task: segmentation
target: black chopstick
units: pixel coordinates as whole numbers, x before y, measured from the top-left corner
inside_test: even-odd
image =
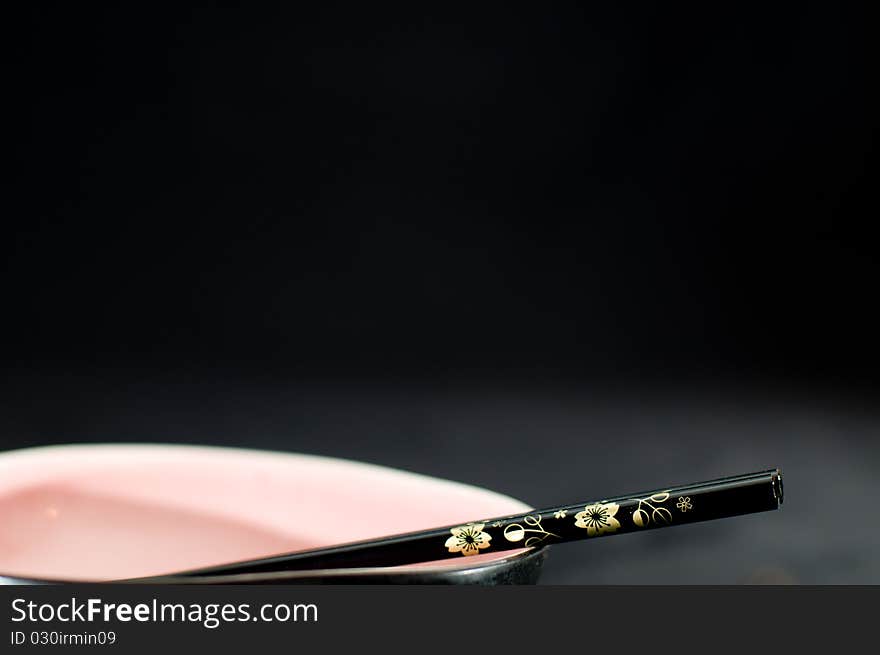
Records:
[[[482,519],[456,525],[247,561],[238,562],[175,574],[182,576],[211,576],[322,569],[393,566],[452,558],[636,532],[778,509],[783,499],[782,477],[779,468],[647,492],[632,493],[605,499],[533,511],[512,516]]]

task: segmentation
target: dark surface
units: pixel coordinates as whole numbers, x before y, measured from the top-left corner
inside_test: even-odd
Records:
[[[163,8],[21,5],[8,13],[13,54],[6,89],[14,169],[4,208],[0,286],[0,448],[78,441],[185,441],[315,452],[376,462],[483,485],[539,506],[781,466],[790,492],[781,512],[553,549],[546,582],[733,582],[759,579],[810,582],[877,582],[880,413],[876,161],[877,116],[876,48],[865,7],[807,3],[786,7],[627,5],[378,7],[363,4],[224,9],[201,3]]]
[[[147,381],[115,378],[106,373],[86,379],[61,376],[18,381],[0,394],[0,430],[4,447],[75,441],[144,441],[206,443],[289,450],[360,459],[488,487],[541,507],[780,465],[785,477],[785,504],[777,511],[551,548],[542,583],[725,583],[775,581],[809,583],[880,583],[880,528],[873,505],[880,492],[880,422],[874,401],[809,397],[766,388],[760,394],[730,387],[710,393],[706,388],[657,391],[632,386],[619,393],[597,388],[479,391],[448,387],[380,388],[372,383],[328,390],[325,385],[290,385],[171,379]]]

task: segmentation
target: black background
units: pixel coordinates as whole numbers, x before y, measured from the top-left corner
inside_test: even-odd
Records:
[[[244,445],[354,457],[490,486],[540,505],[791,463],[815,497],[788,521],[766,538],[781,548],[770,578],[825,582],[879,580],[871,553],[877,529],[862,523],[860,500],[849,500],[858,530],[844,548],[827,541],[834,498],[876,494],[877,298],[875,151],[877,103],[866,16],[862,9],[822,3],[747,8],[617,4],[376,6],[371,4],[288,6],[269,8],[42,5],[9,15],[15,37],[5,102],[12,110],[14,172],[4,214],[2,355],[4,372],[0,447],[79,441],[176,441]],[[756,562],[727,542],[751,517],[732,527],[686,529],[718,540],[688,555],[708,562],[700,571],[669,569],[678,556],[673,535],[593,547],[597,557],[641,562],[606,578],[569,549],[550,581],[738,581],[755,579]],[[802,525],[814,526],[798,558],[780,546]]]

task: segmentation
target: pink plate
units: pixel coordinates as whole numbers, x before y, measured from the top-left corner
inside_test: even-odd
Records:
[[[241,449],[174,445],[112,445],[62,445],[0,453],[0,575],[65,580],[109,580],[160,574],[329,545],[528,511],[531,507],[512,498],[477,487],[369,464],[317,456]],[[465,569],[506,558],[521,551],[500,551],[496,553],[443,560],[432,565]]]

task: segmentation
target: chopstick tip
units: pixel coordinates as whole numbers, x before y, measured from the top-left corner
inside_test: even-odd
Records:
[[[775,472],[771,476],[771,478],[773,493],[779,505],[783,503],[784,492],[783,488],[782,473],[780,469],[776,468]]]

